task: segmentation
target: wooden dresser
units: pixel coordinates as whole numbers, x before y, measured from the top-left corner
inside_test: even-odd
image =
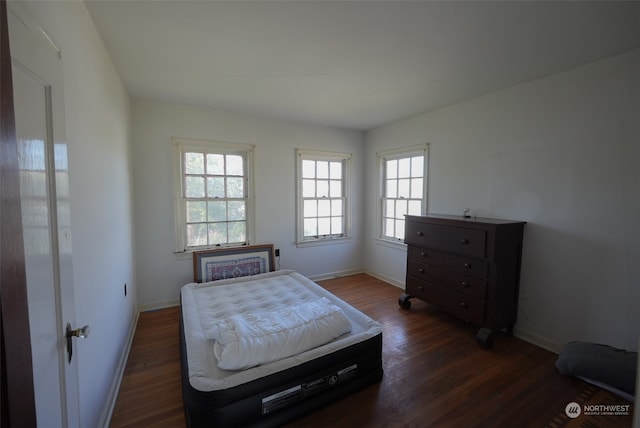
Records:
[[[492,348],[492,335],[494,331],[504,329],[511,335],[516,321],[523,231],[526,222],[484,218],[464,218],[460,216],[431,215],[427,216],[406,216],[405,241],[408,245],[406,283],[405,293],[399,297],[400,306],[408,309],[411,305],[410,299],[414,297],[439,307],[464,320],[481,327],[476,336],[478,344],[485,349]]]

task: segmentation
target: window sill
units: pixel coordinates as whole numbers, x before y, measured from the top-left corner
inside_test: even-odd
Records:
[[[174,251],[173,253],[176,257],[177,260],[181,260],[192,259],[193,255],[192,256],[193,252],[192,250],[187,250],[183,251]]]
[[[314,240],[306,241],[299,241],[295,243],[298,248],[305,247],[319,246],[328,245],[341,244],[345,244],[351,241],[351,237],[342,237],[340,238],[330,238]]]
[[[398,250],[405,251],[406,251],[408,245],[401,241],[394,241],[382,238],[375,238],[375,243],[378,245],[384,246]]]
[[[193,253],[200,251],[207,251],[228,249],[235,248],[240,248],[240,247],[252,245],[252,244],[247,243],[245,244],[229,244],[206,247],[189,248],[184,250],[173,250],[173,254],[175,255],[177,259],[185,259],[189,258],[189,259],[193,257]]]

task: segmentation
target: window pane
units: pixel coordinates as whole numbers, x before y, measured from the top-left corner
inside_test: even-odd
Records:
[[[309,180],[305,179],[304,181],[303,179],[303,197],[306,198],[314,197],[316,196],[315,185],[315,180]]]
[[[246,222],[229,222],[228,225],[228,238],[229,242],[246,242]]]
[[[329,182],[330,190],[330,197],[334,197],[333,198],[342,196],[342,181],[338,180],[332,180]]]
[[[329,197],[329,184],[328,180],[318,180],[316,181],[317,185],[317,197]]]
[[[334,234],[342,234],[342,217],[332,217],[331,220],[331,233]]]
[[[206,173],[210,175],[224,175],[224,155],[220,154],[207,154]]]
[[[396,200],[395,218],[399,219],[403,219],[405,214],[407,213],[407,201],[405,200]]]
[[[243,178],[229,177],[227,179],[227,198],[244,198],[244,188],[243,184],[244,182]]]
[[[411,164],[410,158],[403,158],[398,160],[398,177],[401,178],[405,178],[410,176],[411,168],[410,170]]]
[[[402,179],[398,180],[398,197],[403,198],[409,198],[410,196],[410,180],[408,179]]]
[[[180,144],[181,152],[183,189],[182,202],[179,197],[177,201],[181,203],[184,211],[184,222],[181,226],[180,246],[190,248],[230,243],[229,238],[230,233],[234,243],[245,243],[250,226],[247,222],[249,214],[247,179],[247,163],[248,155],[243,146],[234,151],[213,145],[209,148],[198,149],[190,151]]]
[[[317,230],[317,219],[315,218],[307,218],[309,219],[304,219],[304,236],[316,236],[318,235]]]
[[[385,203],[385,211],[384,216],[389,217],[394,217],[395,215],[395,201],[393,200],[386,200]]]
[[[243,176],[243,157],[236,155],[226,155],[227,166],[226,164],[227,170],[227,175]]]
[[[340,198],[336,200],[332,200],[331,207],[331,215],[334,216],[342,216],[343,214],[343,202]]]
[[[404,240],[405,229],[405,215],[422,215],[425,195],[426,173],[426,165],[427,155],[413,155],[405,154],[391,159],[383,159],[384,165],[382,171],[383,186],[381,198],[381,222],[382,236]]]
[[[318,221],[318,235],[330,235],[331,233],[331,225],[330,218],[319,218]]]
[[[214,245],[228,242],[227,233],[227,223],[209,223],[208,234],[209,245]]]
[[[404,228],[405,224],[404,220],[395,220],[395,237],[399,239],[404,239]]]
[[[187,201],[186,206],[187,222],[189,223],[206,222],[206,202],[202,201]]]
[[[385,236],[393,237],[394,235],[395,227],[394,229],[395,220],[393,219],[388,218],[386,219],[385,220],[385,228],[384,232]]]
[[[424,175],[424,156],[416,156],[411,159],[411,176],[414,177],[423,177]]]
[[[410,200],[408,206],[408,211],[407,213],[411,215],[421,215],[421,201],[417,200]]]
[[[421,178],[413,178],[415,179],[411,179],[411,193],[410,197],[413,198],[417,199],[421,199],[423,195],[423,179]]]
[[[60,226],[69,227],[71,223],[70,216],[70,205],[69,201],[58,201],[58,222]],[[60,245],[63,245],[62,240]]]
[[[315,161],[309,160],[303,160],[302,163],[302,177],[305,178],[315,178]]]
[[[185,172],[188,174],[204,174],[204,154],[198,153],[187,152],[185,155]]]
[[[386,178],[389,179],[397,178],[398,177],[397,166],[397,160],[390,160],[386,161]]]
[[[323,161],[318,161],[316,162],[317,170],[317,178],[325,179],[329,178],[329,162]]]
[[[208,201],[208,222],[221,221],[227,221],[227,201]]]
[[[338,180],[342,179],[342,162],[330,162],[330,171],[329,171],[331,180],[332,179],[336,179]]]
[[[245,205],[245,201],[228,201],[228,220],[245,220],[246,218]]]
[[[67,171],[61,172],[56,172],[55,176],[56,190],[56,196],[59,198],[64,198],[66,199],[70,197],[69,184],[69,175]]]
[[[186,177],[185,184],[185,195],[188,199],[190,197],[197,198],[201,198],[205,196],[204,187],[205,182],[203,177]]]
[[[306,217],[316,217],[317,215],[317,201],[315,200],[305,200],[303,206],[303,216]]]
[[[224,177],[207,177],[206,182],[207,180],[207,197],[212,198],[222,198],[225,196],[224,189]]]
[[[47,193],[46,175],[41,172],[20,170],[20,174],[21,188],[28,189],[28,192],[31,197],[46,197]]]
[[[326,199],[321,199],[323,200],[318,200],[318,216],[330,216],[331,211],[330,200]]]
[[[187,224],[187,246],[198,246],[207,245],[207,224]]]
[[[387,180],[386,185],[386,192],[385,196],[390,198],[394,198],[397,197],[397,180],[393,179],[395,180]]]
[[[345,212],[347,208],[345,197],[345,163],[342,156],[337,156],[330,159],[303,159],[303,157],[315,156],[311,153],[300,153],[298,159],[300,171],[298,194],[301,211],[298,215],[302,217],[298,219],[298,225],[302,230],[300,238],[330,239],[332,235],[345,235]]]

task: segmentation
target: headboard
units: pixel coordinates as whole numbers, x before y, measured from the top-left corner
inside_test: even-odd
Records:
[[[245,276],[249,276],[261,273],[269,272],[274,270],[274,244],[264,244],[262,245],[254,245],[213,249],[197,251],[193,252],[193,264],[194,282],[206,282],[229,278]]]

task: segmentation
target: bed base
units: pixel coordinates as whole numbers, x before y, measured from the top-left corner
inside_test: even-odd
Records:
[[[381,380],[383,373],[381,357],[382,345],[382,333],[349,347],[274,374],[235,387],[220,391],[202,392],[190,386],[188,373],[186,344],[181,316],[180,325],[180,344],[183,400],[187,427],[269,427],[280,426],[375,383]]]

